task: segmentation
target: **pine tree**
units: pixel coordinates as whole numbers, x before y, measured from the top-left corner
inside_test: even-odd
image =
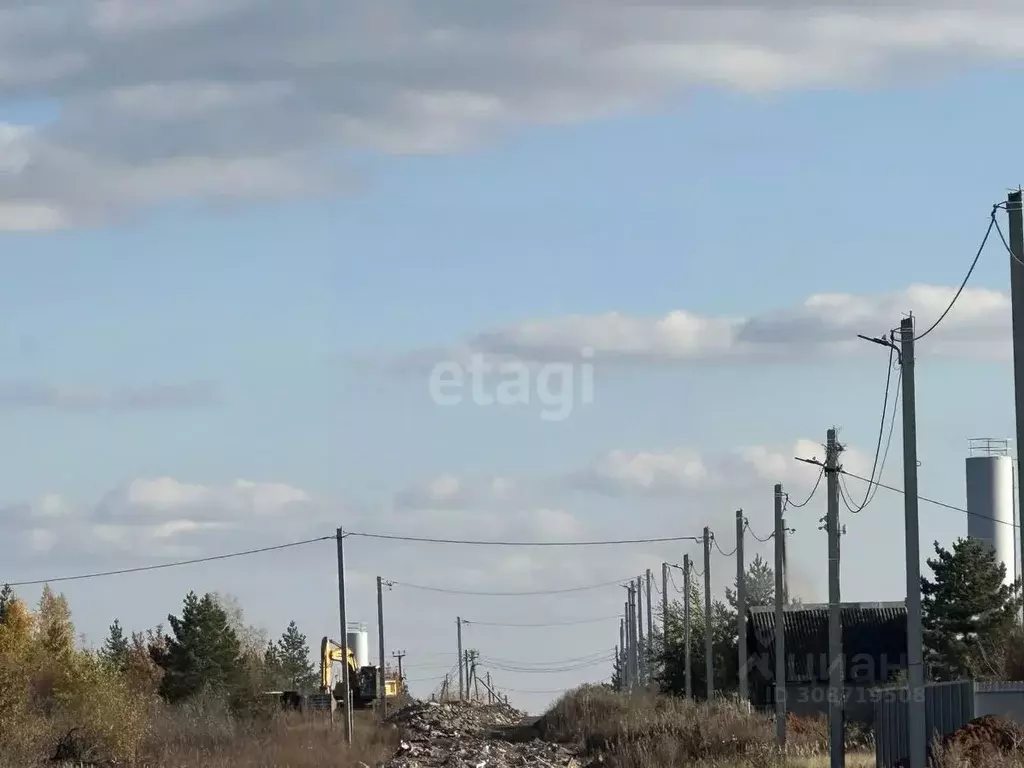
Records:
[[[291,690],[306,691],[312,689],[315,683],[314,665],[310,660],[310,650],[305,635],[299,632],[295,622],[291,621],[277,642],[275,650],[277,665],[285,682]]]
[[[109,634],[100,653],[103,658],[114,667],[120,670],[126,669],[131,645],[124,633],[118,619],[115,618],[109,629]]]
[[[934,543],[936,557],[926,560],[933,573],[933,580],[921,577],[922,613],[926,659],[933,679],[944,680],[998,676],[989,657],[1001,651],[1013,628],[1022,602],[1020,578],[1010,585],[1004,583],[1007,568],[998,560],[993,547],[979,540],[959,538],[950,551]]]
[[[242,682],[245,669],[239,639],[231,626],[229,616],[209,592],[200,599],[193,591],[184,598],[181,618],[169,614],[168,619],[173,635],[166,637],[166,649],[150,646],[154,661],[165,671],[160,684],[160,693],[167,700],[173,702],[193,696],[208,688],[219,693],[229,693],[237,689]]]
[[[53,658],[66,658],[74,652],[74,629],[71,619],[70,609],[66,597],[62,594],[55,594],[47,583],[44,587],[39,603],[38,614],[38,629],[43,647]]]
[[[774,605],[775,597],[775,570],[758,554],[747,569],[745,576],[746,607]],[[735,589],[726,587],[726,601],[734,613],[738,608],[738,584],[734,578]]]
[[[9,584],[5,584],[0,592],[0,625],[4,622],[5,617],[8,606],[16,599],[13,589],[11,588]]]

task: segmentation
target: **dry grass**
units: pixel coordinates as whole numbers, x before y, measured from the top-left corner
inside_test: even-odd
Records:
[[[538,723],[543,738],[576,745],[590,756],[602,755],[606,768],[672,768],[690,766],[705,768],[828,768],[828,730],[823,718],[818,721],[799,721],[799,727],[790,727],[785,755],[774,746],[774,727],[771,718],[742,710],[733,703],[723,702],[709,706],[675,698],[647,694],[621,694],[602,687],[583,687],[563,697]],[[1024,768],[1024,750],[1017,756],[993,754],[967,756],[961,752],[934,749],[934,768]],[[870,740],[854,733],[854,740],[861,749],[847,752],[847,768],[875,768],[875,759]]]

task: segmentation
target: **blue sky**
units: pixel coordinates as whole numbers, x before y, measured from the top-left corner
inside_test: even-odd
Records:
[[[717,459],[743,446],[764,446],[790,461],[798,440],[820,441],[837,424],[854,453],[873,454],[885,378],[885,351],[816,347],[810,363],[786,352],[807,342],[779,333],[777,361],[724,363],[695,360],[676,336],[674,352],[635,358],[653,321],[679,309],[704,318],[762,319],[788,309],[806,329],[821,318],[800,305],[813,294],[850,293],[852,303],[830,314],[838,336],[883,332],[911,309],[928,325],[949,301],[881,300],[916,285],[958,286],[985,229],[990,206],[1021,180],[1009,126],[1020,124],[1022,107],[1007,96],[1019,78],[1014,53],[906,75],[883,67],[867,82],[781,82],[759,92],[755,70],[730,70],[735,83],[632,72],[637,86],[658,82],[657,95],[637,107],[614,92],[622,82],[559,80],[549,92],[601,103],[602,109],[549,121],[525,86],[483,76],[490,61],[482,52],[476,93],[506,100],[508,110],[482,132],[461,112],[368,112],[367,122],[396,146],[362,145],[348,134],[302,145],[315,117],[298,109],[285,141],[248,112],[241,83],[227,79],[217,111],[168,94],[161,103],[117,89],[216,80],[217,71],[178,71],[154,49],[136,77],[112,76],[87,39],[76,42],[97,59],[87,75],[0,83],[0,122],[36,126],[29,139],[0,140],[0,162],[27,151],[34,163],[0,181],[0,211],[7,264],[0,301],[5,380],[40,389],[42,406],[5,401],[5,503],[41,506],[46,493],[59,495],[73,526],[29,519],[11,506],[7,580],[18,581],[228,551],[332,532],[339,523],[359,530],[445,537],[539,539],[693,535],[711,524],[731,550],[733,511],[742,506],[759,536],[769,531],[773,482],[806,495],[815,473],[791,460],[781,475]],[[969,437],[1014,433],[1006,306],[989,309],[969,290],[941,329],[922,343],[918,396],[922,493],[963,505],[963,459]],[[251,620],[276,634],[294,617],[313,640],[333,630],[333,554],[329,543],[313,550],[66,585],[80,629],[97,642],[114,615],[136,630],[166,618],[190,587],[236,593]],[[595,400],[559,422],[543,422],[536,407],[437,406],[430,401],[426,372],[394,373],[386,363],[413,352],[435,362],[487,344],[476,335],[498,329],[519,340],[525,322],[540,324],[523,348],[543,354],[548,332],[597,348]],[[351,550],[353,614],[371,623],[377,572],[402,581],[484,591],[604,582],[681,557],[680,545],[636,547],[613,558],[602,550],[495,554],[365,541]],[[455,615],[522,623],[537,615],[612,616],[620,609],[621,589],[515,602],[396,591],[392,646],[406,648],[410,665],[451,648]],[[849,525],[844,545],[844,598],[902,599],[902,504],[886,491]],[[550,627],[527,651],[514,635],[480,635],[482,655],[538,664],[613,647],[618,635],[612,619],[604,630]],[[470,483],[498,475],[526,488],[510,502],[481,491],[453,513],[436,494],[420,488],[418,509],[397,509],[396,495],[442,474]],[[806,592],[824,582],[826,541],[815,525],[825,503],[821,493],[798,516],[791,552]],[[231,484],[239,478],[301,489],[312,499],[268,512]],[[922,552],[965,532],[963,515],[922,505]],[[991,243],[969,287],[1006,292],[1009,276],[1005,251]],[[124,408],[132,393],[207,384],[218,394],[144,408]],[[693,449],[727,479],[711,488],[690,487],[678,476],[681,448]],[[598,666],[556,677],[507,673],[509,689],[554,688],[607,674]],[[3,209],[30,204],[59,212],[63,226],[12,226]],[[292,156],[296,171],[342,169],[328,190],[289,192]],[[223,528],[161,540],[152,526],[179,520],[219,520]],[[263,76],[313,100],[317,91],[279,61]],[[610,312],[637,320],[616,342],[594,318]],[[204,487],[190,495],[169,485],[132,495],[132,481],[156,478]],[[601,458],[615,451],[646,456],[612,478]],[[902,486],[897,429],[884,480]],[[239,131],[230,167],[217,154],[228,129]],[[113,97],[121,98],[90,135],[86,118]],[[445,140],[427,153],[416,148],[443,128],[464,141]],[[66,408],[70,388],[88,391],[89,407]],[[973,19],[997,36],[998,8]],[[27,543],[52,524],[53,540],[33,551]],[[974,342],[993,343],[999,352],[980,361]],[[359,116],[338,85],[339,114]],[[533,35],[546,27],[524,10],[522,22]],[[780,57],[811,55],[773,40]],[[536,708],[551,696],[521,694],[519,702]],[[202,35],[203,21],[185,20],[182,34]],[[699,43],[688,34],[673,43],[680,52]],[[182,114],[146,122],[157,107]],[[715,590],[732,572],[722,558]],[[251,191],[278,185],[279,200]],[[662,468],[645,482],[645,461]],[[580,315],[572,333],[559,323]],[[412,68],[407,87],[423,85]]]

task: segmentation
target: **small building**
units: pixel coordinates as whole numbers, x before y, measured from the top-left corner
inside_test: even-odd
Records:
[[[842,603],[842,640],[845,659],[846,703],[846,720],[871,724],[873,717],[873,689],[890,682],[907,668],[907,613],[904,601],[878,603]],[[828,604],[786,605],[783,610],[786,664],[786,699],[788,711],[801,717],[827,713],[829,700]],[[748,676],[751,703],[758,708],[773,709],[775,699],[775,606],[759,606],[748,608],[747,632]]]

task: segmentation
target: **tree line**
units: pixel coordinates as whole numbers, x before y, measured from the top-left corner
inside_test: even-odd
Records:
[[[167,615],[167,630],[161,625],[145,631],[127,634],[116,617],[102,646],[94,651],[76,648],[74,630],[67,599],[46,585],[34,614],[8,585],[0,591],[0,669],[35,648],[42,661],[69,661],[74,654],[87,654],[92,661],[123,678],[132,690],[153,692],[170,704],[207,692],[235,697],[265,690],[294,690],[311,693],[319,685],[317,665],[312,662],[307,640],[292,620],[276,640],[265,640],[263,631],[245,624],[243,612],[233,598],[209,592],[201,596],[191,590],[184,598],[180,615]]]
[[[922,617],[927,678],[933,681],[964,679],[987,680],[1024,679],[1024,635],[1018,622],[1024,601],[1021,578],[1006,584],[1006,569],[991,546],[974,538],[958,538],[948,550],[934,541],[935,556],[926,560],[932,575],[921,577]],[[684,605],[682,597],[669,601],[667,619],[656,612],[664,622],[647,641],[655,681],[663,692],[677,696],[685,693],[685,660]],[[710,618],[715,691],[736,693],[739,683],[736,581],[725,591],[725,600],[713,600]],[[692,694],[700,699],[706,695],[705,634],[706,619],[702,591],[698,585],[690,583],[690,645]],[[758,555],[746,572],[745,583],[748,607],[775,605],[774,569]],[[618,687],[623,677],[623,663],[615,664],[612,683]],[[800,604],[800,598],[792,598],[789,603]]]

